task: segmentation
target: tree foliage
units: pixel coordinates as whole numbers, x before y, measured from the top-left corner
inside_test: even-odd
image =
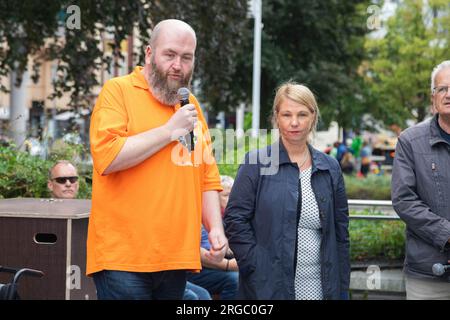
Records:
[[[324,123],[336,120],[341,124],[348,127],[356,125],[363,112],[363,106],[361,82],[356,70],[364,56],[364,36],[366,32],[366,4],[361,1],[335,1],[321,0],[312,2],[304,0],[268,0],[263,2],[262,21],[264,25],[262,32],[261,109],[261,125],[270,126],[268,121],[276,87],[289,79],[305,84],[316,94]],[[235,87],[245,91],[248,104],[251,96],[252,52],[252,38],[242,52],[237,70]],[[253,28],[253,21],[249,21],[250,27]]]
[[[47,187],[48,175],[49,170],[57,160],[68,159],[67,157],[60,157],[56,155],[50,160],[44,160],[38,157],[33,156],[26,152],[17,151],[13,145],[1,144],[0,147],[0,199],[3,198],[29,197],[44,198],[50,197],[50,193]],[[91,197],[91,178],[92,174],[90,167],[87,172],[81,170],[81,167],[77,162],[72,162],[78,167],[80,176],[78,198],[85,199]]]
[[[437,0],[430,0],[427,5],[423,0],[405,0],[400,2],[395,14],[387,22],[387,34],[381,38],[368,38],[366,45],[368,52],[368,59],[366,67],[366,80],[377,101],[377,107],[373,111],[376,117],[380,118],[387,124],[396,124],[404,126],[407,119],[413,119],[417,121],[422,121],[428,113],[430,104],[430,77],[433,67],[444,60],[448,60],[448,46],[450,39],[448,28],[450,24],[450,7],[447,1]]]
[[[213,4],[203,1],[194,1],[186,3],[182,1],[152,1],[148,0],[114,1],[106,0],[92,1],[88,0],[68,1],[61,0],[33,1],[21,1],[5,0],[0,2],[0,44],[4,44],[0,49],[0,76],[4,76],[15,70],[20,76],[27,67],[27,59],[33,57],[34,80],[38,80],[40,63],[45,60],[57,60],[57,77],[54,83],[54,92],[51,98],[60,97],[65,92],[70,92],[72,106],[92,105],[92,89],[99,84],[96,76],[99,69],[103,66],[109,69],[115,57],[122,57],[119,48],[122,41],[132,33],[133,27],[138,30],[139,40],[143,45],[136,57],[138,64],[143,62],[144,47],[148,42],[151,30],[158,21],[169,18],[181,18],[191,24],[197,32],[198,43],[197,62],[195,75],[201,95],[214,106],[230,103],[232,77],[236,64],[234,58],[244,38],[247,6],[246,0],[231,1],[217,0]],[[67,12],[67,8],[72,5],[79,5],[81,16],[80,29],[71,29],[66,27],[66,21],[71,16]],[[102,47],[102,36],[107,32],[112,35],[113,40],[109,45],[111,49]]]

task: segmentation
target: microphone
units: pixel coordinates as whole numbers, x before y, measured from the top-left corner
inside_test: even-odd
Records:
[[[187,104],[189,104],[189,97],[190,93],[189,89],[185,88],[186,87],[182,87],[178,89],[177,93],[180,98],[180,105],[181,107]],[[192,130],[190,133],[190,151],[194,151],[194,134]]]
[[[441,276],[450,269],[450,265],[448,264],[444,265],[440,263],[437,263],[432,266],[432,268],[433,274],[437,276]]]

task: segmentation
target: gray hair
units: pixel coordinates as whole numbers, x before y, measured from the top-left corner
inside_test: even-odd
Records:
[[[446,68],[450,68],[450,60],[447,60],[440,63],[440,64],[435,67],[434,68],[431,74],[431,91],[433,94],[433,90],[435,86],[435,78],[439,72]]]
[[[230,176],[225,175],[221,175],[220,177],[221,179],[221,183],[222,187],[227,187],[231,188],[234,182],[234,179]]]

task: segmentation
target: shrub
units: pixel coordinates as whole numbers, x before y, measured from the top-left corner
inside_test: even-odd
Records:
[[[48,195],[47,186],[47,173],[51,165],[50,162],[45,161],[35,156],[31,156],[27,153],[17,151],[12,148],[2,146],[0,149],[0,197],[6,198],[23,197],[45,197]]]
[[[87,153],[86,147],[82,144],[76,144],[67,142],[62,139],[58,139],[53,142],[49,154],[49,158],[52,162],[60,159],[64,159],[69,161],[73,163],[79,163],[81,160],[81,155]]]
[[[391,200],[391,179],[390,175],[370,175],[366,178],[359,178],[352,176],[344,175],[345,184],[347,197],[350,199],[357,199],[380,200]]]
[[[24,152],[18,151],[12,146],[0,146],[0,198],[30,197],[39,198],[48,198],[50,194],[47,188],[48,172],[54,161],[65,158],[55,157],[51,161],[42,159]],[[79,189],[78,198],[91,198],[91,184],[82,178],[90,176],[90,172],[80,171]]]
[[[350,239],[350,255],[352,261],[383,260],[403,260],[405,253],[405,225],[403,221],[399,220],[360,220],[350,219],[349,227]],[[380,213],[375,213],[366,211],[356,213],[359,215],[383,215]],[[354,211],[350,214],[356,214]]]

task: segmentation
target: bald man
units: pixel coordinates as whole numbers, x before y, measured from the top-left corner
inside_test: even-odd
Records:
[[[52,198],[61,199],[75,199],[77,196],[79,187],[78,176],[77,170],[73,164],[68,161],[64,160],[59,160],[50,168],[49,172],[49,176],[47,184],[49,190]]]
[[[213,261],[222,261],[228,247],[222,224],[218,192],[222,190],[219,173],[212,154],[208,129],[198,102],[194,96],[190,95],[188,104],[180,106],[180,98],[177,94],[179,88],[190,86],[195,61],[196,37],[194,30],[183,21],[170,19],[158,23],[152,31],[150,43],[145,49],[145,66],[139,66],[129,75],[111,79],[104,84],[93,111],[90,130],[91,151],[94,165],[93,176],[92,207],[89,223],[87,261],[87,274],[94,277],[99,299],[181,299],[186,285],[186,270],[195,271],[201,269],[199,244],[202,221],[209,233],[209,239],[212,245],[207,257]],[[182,139],[192,131],[195,135],[195,148],[191,151]]]

